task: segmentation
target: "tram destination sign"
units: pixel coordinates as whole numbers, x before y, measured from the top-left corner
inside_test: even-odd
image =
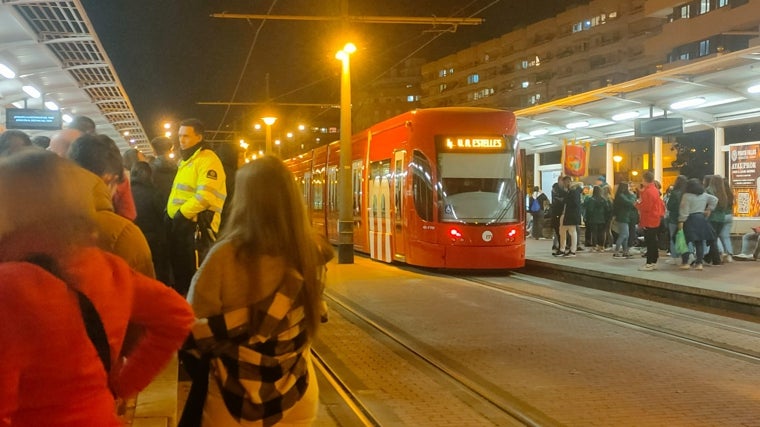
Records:
[[[509,146],[503,137],[487,136],[436,136],[439,152],[457,152],[461,153],[465,152],[478,153],[490,153],[507,151]]]
[[[6,110],[6,129],[33,130],[60,130],[62,127],[62,122],[61,113],[57,111],[44,110],[40,109],[21,109],[11,108]]]

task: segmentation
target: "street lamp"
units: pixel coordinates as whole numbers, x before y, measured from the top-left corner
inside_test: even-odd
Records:
[[[350,264],[354,263],[353,244],[353,208],[352,204],[351,133],[351,91],[350,68],[350,55],[356,51],[356,46],[352,43],[347,43],[344,48],[336,53],[336,58],[342,62],[340,112],[340,147],[339,190],[338,194],[339,204],[339,211],[338,232],[339,236],[338,249],[338,262],[342,264]]]
[[[266,154],[270,155],[273,154],[272,141],[272,136],[271,129],[272,125],[276,122],[277,118],[272,116],[262,117],[262,121],[266,124]]]

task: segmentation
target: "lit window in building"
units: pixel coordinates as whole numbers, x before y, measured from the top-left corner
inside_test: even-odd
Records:
[[[528,101],[530,105],[534,105],[539,103],[541,98],[541,95],[539,94],[534,94],[534,95],[530,97]]]
[[[440,69],[438,75],[440,77],[446,77],[448,74],[447,70],[445,69]]]
[[[523,81],[522,83],[521,81],[521,87],[524,89],[529,87],[530,85],[531,84],[527,81]]]
[[[710,1],[712,0],[700,0],[700,7],[699,14],[704,14],[710,11]]]
[[[578,22],[574,24],[573,25],[572,32],[574,33],[579,32],[583,30],[582,22]]]
[[[407,102],[416,102],[420,100],[420,96],[418,95],[408,95],[407,98]]]
[[[439,93],[440,93],[444,92],[447,88],[447,84],[444,83],[439,85]]]
[[[729,0],[717,0],[717,8],[719,8],[723,7],[728,6],[729,2]]]
[[[448,71],[450,75],[453,75],[454,73],[454,68],[452,67],[453,68],[449,68]]]
[[[689,18],[690,16],[690,5],[687,4],[680,7],[678,12],[678,16],[683,19]]]
[[[472,74],[467,77],[467,84],[475,84],[479,82],[479,74],[475,73],[476,74]]]
[[[699,56],[706,56],[710,54],[710,44],[709,40],[703,40],[699,42]]]

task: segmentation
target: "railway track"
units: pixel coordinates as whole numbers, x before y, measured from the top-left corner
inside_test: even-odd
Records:
[[[511,296],[584,315],[618,325],[642,331],[668,339],[755,362],[760,362],[760,348],[753,348],[726,341],[726,337],[737,336],[743,338],[749,336],[760,340],[760,330],[738,326],[724,322],[716,321],[714,316],[706,316],[703,312],[687,310],[662,304],[654,304],[649,301],[638,301],[611,293],[601,294],[595,291],[593,299],[610,304],[617,308],[626,309],[623,313],[606,310],[589,305],[588,301],[574,302],[563,298],[558,294],[547,296],[546,289],[556,289],[560,283],[519,273],[512,273],[510,278],[527,284],[533,288],[508,285],[505,281],[473,276],[457,276],[474,284],[507,294]],[[689,331],[695,329],[701,330],[700,335]],[[648,313],[650,316],[640,316],[641,312]],[[706,334],[705,330],[713,331]]]
[[[467,295],[466,287],[473,287],[500,294],[497,299],[509,298],[558,310],[572,316],[579,316],[672,342],[677,345],[685,345],[715,353],[717,357],[727,357],[756,365],[760,362],[760,330],[755,323],[721,317],[707,313],[577,286],[515,272],[506,276],[477,276],[451,275],[405,267],[413,275],[422,274],[432,279],[437,277],[449,283],[440,303]],[[492,415],[478,425],[512,425],[549,426],[562,424],[543,411],[544,404],[510,393],[511,384],[492,378],[476,366],[468,365],[465,359],[457,358],[434,345],[418,331],[405,330],[404,321],[397,319],[380,305],[362,306],[375,299],[363,300],[356,294],[327,290],[326,295],[330,306],[349,327],[362,329],[375,340],[398,347],[394,351],[407,360],[414,360],[448,381],[452,387],[463,389],[479,403],[468,400],[467,406],[489,406]],[[338,424],[371,426],[394,425],[439,425],[435,423],[415,424],[386,418],[384,412],[395,411],[366,390],[352,390],[356,386],[340,378],[350,377],[364,369],[372,369],[370,360],[364,367],[347,360],[343,366],[332,367],[330,354],[319,358],[336,379],[334,387],[344,390],[346,406],[354,406],[357,419],[363,415],[366,419],[359,424]],[[428,290],[436,287],[423,280]],[[468,306],[467,297],[457,300]],[[576,375],[577,370],[569,369],[570,375]],[[333,357],[342,350],[336,349]],[[462,289],[452,294],[454,288]]]

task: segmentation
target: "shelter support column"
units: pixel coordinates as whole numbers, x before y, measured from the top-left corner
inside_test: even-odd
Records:
[[[662,183],[663,175],[663,138],[658,136],[659,137],[654,137],[654,143],[652,157],[652,170],[654,174],[654,179],[661,183]]]
[[[606,146],[605,169],[605,174],[607,182],[610,186],[610,188],[615,189],[615,171],[613,161],[614,149],[614,145],[612,142],[608,142],[604,145]]]
[[[533,169],[534,179],[534,186],[537,186],[542,189],[544,188],[542,181],[542,175],[541,177],[540,167],[541,163],[540,158],[541,154],[537,152],[534,155]],[[528,189],[531,190],[533,189]]]
[[[725,146],[725,129],[722,127],[715,127],[714,148],[714,157],[713,161],[714,165],[714,174],[719,175],[725,178],[726,177],[725,160],[725,152],[723,150]]]

